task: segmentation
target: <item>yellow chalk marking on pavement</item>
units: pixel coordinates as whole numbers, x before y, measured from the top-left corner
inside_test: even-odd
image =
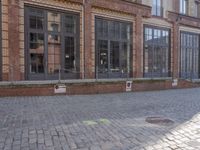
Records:
[[[83,124],[90,126],[100,124],[111,124],[111,123],[108,119],[102,118],[100,119],[93,121],[95,120],[91,120],[83,121]]]
[[[98,123],[92,120],[86,120],[88,121],[83,121],[84,124],[90,126],[95,125],[99,124]]]
[[[99,119],[98,121],[103,124],[110,124],[111,122],[107,119],[101,118],[103,119]]]

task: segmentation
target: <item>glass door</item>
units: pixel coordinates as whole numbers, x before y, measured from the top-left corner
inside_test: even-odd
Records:
[[[122,78],[129,77],[131,67],[130,63],[131,59],[130,60],[131,50],[131,24],[126,22],[116,21],[99,18],[96,18],[96,28],[95,32],[96,36],[96,78]]]

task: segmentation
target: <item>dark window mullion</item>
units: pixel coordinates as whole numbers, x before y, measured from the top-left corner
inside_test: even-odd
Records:
[[[122,52],[122,43],[121,39],[122,39],[121,35],[122,31],[122,23],[119,23],[119,40],[120,38],[119,47],[119,69],[121,74],[122,72],[122,56],[121,58]]]

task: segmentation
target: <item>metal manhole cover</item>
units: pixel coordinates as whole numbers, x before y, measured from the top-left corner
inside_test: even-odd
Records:
[[[145,121],[149,123],[159,125],[166,126],[170,126],[174,124],[174,121],[171,120],[166,118],[160,117],[147,117]]]

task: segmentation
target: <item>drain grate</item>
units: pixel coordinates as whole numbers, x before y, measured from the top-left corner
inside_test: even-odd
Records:
[[[148,123],[159,125],[164,126],[170,126],[174,124],[174,121],[171,120],[166,118],[160,117],[147,117],[145,121]]]

